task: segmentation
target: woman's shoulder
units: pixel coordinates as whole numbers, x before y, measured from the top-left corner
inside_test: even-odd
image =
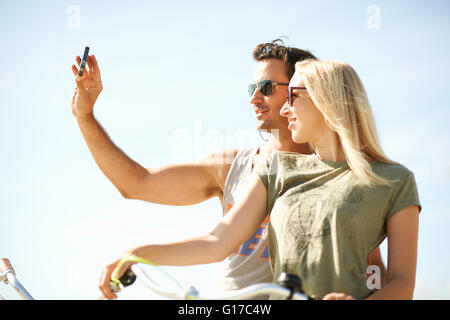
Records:
[[[274,151],[268,155],[268,162],[274,164],[274,162],[291,166],[295,166],[300,169],[305,167],[309,167],[312,164],[322,167],[338,168],[349,169],[347,162],[336,162],[320,160],[314,154],[304,154],[287,151]],[[413,172],[403,164],[397,162],[385,163],[374,161],[370,161],[369,163],[374,173],[384,178],[398,180],[413,175]]]
[[[406,166],[402,164],[397,162],[388,163],[374,162],[370,162],[373,171],[378,175],[384,178],[393,179],[402,179],[409,176],[413,174],[413,172],[406,167]]]
[[[314,155],[310,154],[304,154],[296,152],[286,151],[274,151],[269,154],[272,158],[285,159],[289,158],[294,159],[309,159]]]
[[[314,155],[303,154],[295,152],[285,151],[274,151],[269,154],[270,160],[272,163],[275,162],[280,164],[284,164],[290,166],[295,166],[300,169],[304,164],[315,160],[313,156]]]

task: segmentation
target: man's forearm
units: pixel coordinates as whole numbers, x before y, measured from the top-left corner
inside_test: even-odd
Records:
[[[208,156],[198,162],[186,164],[170,165],[154,168],[145,168],[131,159],[115,145],[93,115],[76,117],[79,127],[91,153],[100,169],[115,186],[126,199],[137,199],[155,203],[171,205],[190,205],[202,202],[215,196],[220,196],[231,164],[210,162],[211,159],[222,158],[223,152]]]
[[[113,143],[105,131],[93,115],[76,118],[78,125],[90,151],[95,161],[101,170],[106,176],[116,187],[124,197],[129,197],[138,187],[138,183],[139,179],[148,173],[146,169],[131,159]]]

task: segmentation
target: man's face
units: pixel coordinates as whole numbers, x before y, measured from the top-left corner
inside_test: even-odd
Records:
[[[257,121],[257,129],[270,131],[271,129],[286,130],[288,125],[287,118],[281,116],[280,111],[286,100],[286,96],[288,95],[288,85],[273,85],[273,90],[271,94],[267,96],[263,95],[257,88],[253,93],[250,99],[250,103],[253,105]],[[255,70],[253,83],[257,84],[260,80],[270,80],[277,83],[289,83],[290,80],[286,74],[286,67],[284,63],[277,59],[265,59],[265,60],[258,62]]]

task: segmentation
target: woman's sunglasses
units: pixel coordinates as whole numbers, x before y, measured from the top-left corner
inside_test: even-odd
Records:
[[[265,96],[269,96],[273,91],[274,84],[275,85],[289,85],[289,83],[279,83],[273,82],[270,80],[264,80],[260,81],[256,84],[250,84],[248,87],[248,92],[250,97],[253,95],[255,90],[257,89]]]
[[[293,104],[294,97],[297,95],[293,94],[293,90],[307,90],[306,87],[289,87],[288,90],[288,96],[286,98],[289,105],[290,106],[294,105]]]

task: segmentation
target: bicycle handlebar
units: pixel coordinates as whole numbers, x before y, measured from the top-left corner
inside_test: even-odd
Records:
[[[143,284],[154,292],[165,297],[174,299],[205,300],[243,300],[262,295],[270,295],[274,294],[282,297],[286,299],[299,300],[308,300],[309,297],[297,291],[301,290],[301,282],[298,276],[282,274],[280,282],[283,285],[271,283],[265,283],[255,284],[242,289],[221,295],[204,297],[200,295],[196,289],[192,286],[187,290],[182,289],[174,291],[168,291],[159,285],[145,273],[145,272],[138,264],[134,264],[127,272],[128,276],[135,275]],[[125,276],[120,279],[128,282]],[[125,288],[127,284],[123,283]]]
[[[134,283],[137,278],[147,287],[156,293],[162,296],[174,299],[207,300],[243,300],[253,298],[262,295],[270,295],[274,294],[285,299],[300,300],[308,300],[310,298],[301,292],[301,280],[294,275],[289,275],[283,274],[279,281],[280,284],[268,283],[261,283],[252,285],[245,288],[220,295],[214,296],[201,296],[197,290],[192,286],[187,290],[178,284],[179,289],[174,291],[168,291],[159,285],[144,272],[137,262],[119,279],[121,286],[125,287]],[[17,279],[15,272],[9,260],[3,257],[0,261],[0,281],[12,286],[22,299],[27,300],[34,300],[33,298],[21,284]],[[114,292],[119,292],[121,287],[112,281],[110,284],[111,288]],[[4,299],[0,295],[0,300]]]
[[[33,298],[21,284],[16,277],[15,271],[14,270],[9,260],[5,258],[1,258],[0,261],[0,281],[4,282],[6,284],[10,284],[19,295],[21,297],[25,300],[34,300]]]
[[[10,262],[7,258],[1,258],[0,261],[0,275],[5,273],[10,270],[14,271]]]

